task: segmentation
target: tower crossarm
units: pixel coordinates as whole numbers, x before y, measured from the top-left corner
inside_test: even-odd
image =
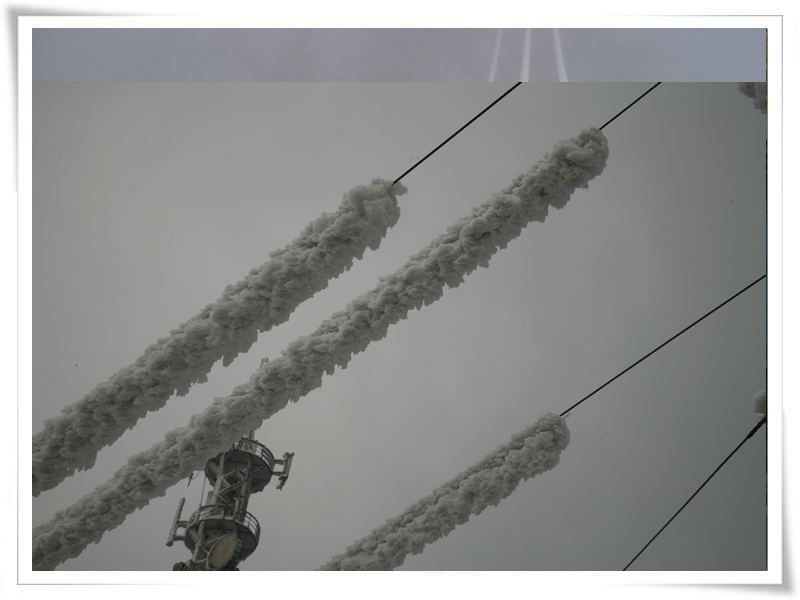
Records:
[[[277,464],[283,465],[283,470],[279,472],[275,472],[274,474],[279,475],[279,484],[276,489],[281,490],[285,484],[288,479],[290,470],[294,455],[294,453],[284,453],[283,459],[279,459],[275,460],[276,465]]]
[[[182,510],[185,503],[185,498],[180,498],[178,509],[176,511],[166,546],[172,546],[174,541],[177,540],[182,541],[184,538],[181,536],[176,535],[178,527],[185,527],[187,521],[179,521]]]

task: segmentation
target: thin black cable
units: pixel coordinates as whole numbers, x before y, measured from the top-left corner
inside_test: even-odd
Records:
[[[519,86],[523,82],[518,82],[459,129],[421,159],[391,183],[394,185],[451,140],[462,131],[485,113],[506,96]],[[599,129],[601,130],[630,108],[662,82],[658,82],[635,100],[602,126]]]
[[[700,322],[756,284],[768,276],[765,274],[760,277],[723,302],[663,343],[612,378],[563,412],[561,414],[562,417],[589,398],[617,379],[625,373],[681,335]]]
[[[747,440],[755,434],[757,430],[766,423],[767,419],[766,414],[759,422],[727,457],[721,463],[694,493],[653,537],[646,544],[623,569],[625,572],[630,566],[658,536],[678,515],[711,479],[722,467],[744,444]]]
[[[496,104],[520,85],[523,82],[518,82],[468,122],[457,131],[440,144],[391,183],[393,185],[399,181],[418,166],[452,139]]]
[[[662,83],[658,82],[640,96],[625,108],[598,129],[601,130],[630,108],[659,85]]]

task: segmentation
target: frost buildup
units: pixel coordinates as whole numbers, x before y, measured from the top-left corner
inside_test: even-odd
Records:
[[[767,415],[767,396],[766,391],[760,389],[755,395],[753,399],[754,411],[755,412],[763,417]]]
[[[479,462],[410,507],[399,516],[390,520],[347,548],[346,552],[331,559],[320,570],[390,570],[402,565],[408,555],[421,553],[424,547],[449,534],[455,527],[468,521],[471,515],[478,515],[490,505],[495,506],[510,495],[521,482],[551,469],[558,464],[561,452],[566,448],[571,436],[563,418],[549,413],[521,432],[514,435],[509,443],[500,446]]]
[[[336,213],[326,213],[308,225],[299,237],[283,249],[271,253],[269,260],[236,284],[228,286],[220,298],[151,346],[131,365],[122,369],[77,402],[65,408],[60,416],[47,421],[43,430],[33,436],[32,484],[34,496],[57,485],[76,470],[92,468],[99,449],[111,444],[148,412],[162,408],[173,393],[184,396],[195,382],[204,382],[214,363],[221,358],[227,367],[239,353],[246,352],[257,339],[258,334],[286,321],[299,304],[327,286],[328,281],[351,267],[355,258],[361,258],[366,248],[377,249],[387,230],[399,220],[399,209],[396,197],[407,192],[405,186],[374,178],[370,185],[360,185],[346,193]]]
[[[745,82],[737,84],[739,91],[748,97],[753,99],[753,106],[765,114],[767,113],[767,86],[766,82]]]
[[[602,172],[608,156],[607,138],[597,128],[582,131],[578,137],[557,144],[552,151],[508,187],[461,219],[394,273],[381,278],[377,286],[350,302],[345,310],[333,314],[311,334],[293,341],[276,360],[265,361],[246,384],[238,385],[228,397],[215,400],[207,410],[192,417],[188,426],[171,431],[162,442],[135,456],[108,481],[33,531],[34,569],[53,569],[56,565],[79,554],[91,542],[124,521],[126,515],[146,505],[150,499],[165,494],[167,489],[203,467],[205,460],[230,446],[250,429],[258,429],[266,419],[322,384],[323,374],[333,375],[336,367],[345,368],[353,355],[366,349],[371,342],[385,338],[390,325],[406,317],[413,307],[418,309],[442,297],[445,286],[454,287],[480,265],[487,266],[491,256],[519,234],[530,221],[544,221],[550,206],[563,207],[577,187],[588,187],[588,182]]]

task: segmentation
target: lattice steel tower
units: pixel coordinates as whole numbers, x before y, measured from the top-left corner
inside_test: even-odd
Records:
[[[260,526],[256,518],[246,511],[250,495],[265,489],[274,474],[279,477],[278,490],[282,489],[288,477],[294,453],[284,453],[283,459],[275,459],[268,448],[253,439],[255,433],[251,430],[246,438],[242,438],[228,450],[207,461],[205,467],[205,475],[213,488],[208,494],[205,504],[200,506],[186,521],[179,520],[186,498],[181,498],[170,532],[166,546],[171,546],[175,540],[183,541],[187,548],[192,551],[192,558],[185,562],[175,563],[173,570],[213,571],[220,570],[238,570],[238,564],[251,555],[259,543]],[[185,528],[182,535],[176,534],[179,527]],[[283,469],[276,472],[276,465],[280,465]]]

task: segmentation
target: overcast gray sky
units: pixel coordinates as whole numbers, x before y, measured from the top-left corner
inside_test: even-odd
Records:
[[[309,395],[267,421],[255,436],[275,452],[296,451],[292,476],[282,492],[270,488],[252,497],[249,510],[262,524],[262,543],[242,570],[312,570],[548,412],[560,412],[766,270],[764,117],[732,83],[665,83],[606,129],[611,154],[605,172],[544,223],[537,223],[435,304],[416,312]],[[309,221],[336,208],[345,191],[376,176],[393,179],[508,88],[508,84],[106,83],[35,83],[33,97],[33,430],[140,355],[148,345],[191,316],[297,236]],[[755,424],[751,396],[766,385],[766,289],[763,282],[579,407],[567,419],[573,438],[557,466],[404,564],[410,570],[620,570]],[[403,181],[410,191],[400,199],[402,216],[385,241],[227,368],[216,366],[207,382],[143,421],[99,456],[96,466],[33,500],[34,526],[106,480],[131,454],[148,447],[251,375],[258,365],[357,296],[542,157],[556,142],[603,123],[649,87],[646,83],[544,84],[524,84]],[[762,428],[631,568],[649,570],[764,570],[766,433]],[[164,545],[179,497],[187,496],[186,513],[200,498],[202,480],[181,483],[59,570],[169,570],[190,551]],[[479,52],[494,52],[494,33]]]
[[[33,31],[33,81],[115,81],[286,81],[487,81],[497,45],[497,29],[387,28],[339,29],[66,29],[38,28]],[[766,33],[764,29],[657,28],[656,29],[560,29],[560,40],[569,81],[764,81],[766,70]],[[559,81],[553,29],[534,29],[530,35],[529,81]],[[503,29],[494,81],[520,81],[526,29]]]

